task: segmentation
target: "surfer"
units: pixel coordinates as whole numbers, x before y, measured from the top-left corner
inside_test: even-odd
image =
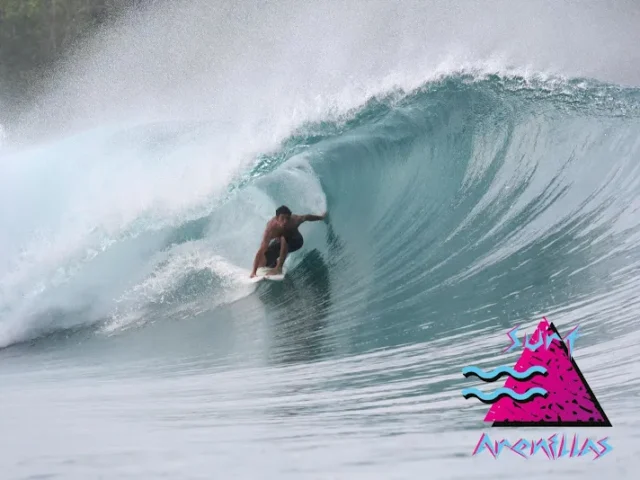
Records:
[[[276,210],[276,214],[267,224],[265,229],[260,247],[255,257],[251,278],[256,277],[257,269],[265,266],[272,269],[265,275],[278,275],[282,273],[282,268],[287,255],[292,252],[299,250],[303,245],[303,238],[298,229],[301,224],[308,221],[318,221],[323,220],[326,216],[326,212],[321,215],[314,215],[310,214],[302,215],[294,215],[288,207],[283,205]]]

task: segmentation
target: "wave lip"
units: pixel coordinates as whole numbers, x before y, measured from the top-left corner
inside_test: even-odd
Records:
[[[533,366],[522,372],[516,372],[512,366],[500,366],[488,372],[474,366],[469,366],[462,369],[462,372],[465,378],[469,378],[471,376],[475,376],[486,382],[494,382],[500,378],[505,376],[509,376],[521,381],[528,381],[536,375],[547,375],[547,368],[540,366]]]
[[[526,391],[522,394],[517,393],[511,389],[503,387],[490,393],[486,393],[481,391],[476,388],[470,388],[462,390],[462,394],[465,399],[472,397],[479,399],[482,403],[489,404],[496,403],[501,397],[509,397],[520,403],[524,403],[530,401],[539,396],[546,397],[549,391],[539,387],[535,387]]]

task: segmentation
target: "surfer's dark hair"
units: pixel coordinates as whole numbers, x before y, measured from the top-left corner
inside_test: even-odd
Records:
[[[292,213],[290,209],[286,206],[283,205],[276,209],[276,216],[283,215],[281,214],[290,215],[288,216],[292,215]]]

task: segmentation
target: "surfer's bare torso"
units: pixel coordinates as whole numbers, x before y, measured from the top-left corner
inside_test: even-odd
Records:
[[[272,218],[267,224],[265,231],[265,236],[268,240],[277,239],[283,237],[290,237],[301,234],[298,229],[301,223],[303,223],[303,216],[299,215],[291,215],[291,216],[286,226],[281,225],[276,217]]]

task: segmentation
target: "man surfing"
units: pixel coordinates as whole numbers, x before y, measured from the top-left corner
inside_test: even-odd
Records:
[[[278,275],[282,273],[282,268],[287,255],[292,252],[299,250],[303,245],[303,238],[298,229],[301,224],[308,221],[318,221],[323,220],[326,216],[326,212],[321,215],[294,215],[288,207],[283,205],[276,210],[276,215],[267,223],[260,247],[255,257],[252,271],[250,278],[255,277],[258,269],[265,266],[272,269],[265,275]]]

